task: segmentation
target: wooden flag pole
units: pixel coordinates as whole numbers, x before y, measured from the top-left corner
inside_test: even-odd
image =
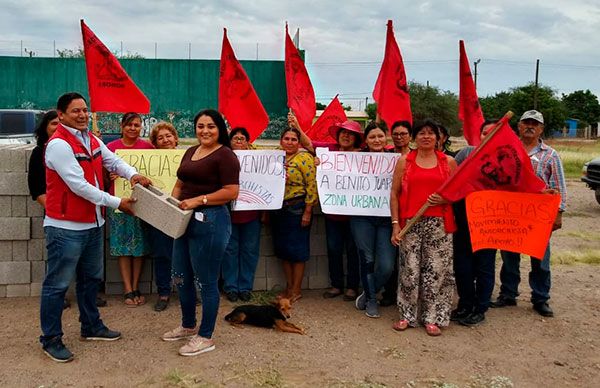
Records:
[[[501,128],[504,122],[508,122],[513,116],[515,114],[511,111],[508,111],[495,125],[494,127],[486,136],[482,141],[479,146],[476,147],[469,157],[476,155],[482,149],[484,145],[488,143],[496,132]],[[431,205],[427,201],[419,210],[406,224],[403,229],[399,232],[397,236],[398,240],[401,240],[406,233],[411,229],[414,224],[420,220],[424,213]],[[449,183],[453,179],[449,179],[436,191],[442,191]],[[462,163],[457,169],[452,176],[456,176],[461,168],[466,163]]]
[[[95,136],[100,137],[101,135],[98,125],[97,120],[97,114],[96,112],[92,112],[92,132]]]

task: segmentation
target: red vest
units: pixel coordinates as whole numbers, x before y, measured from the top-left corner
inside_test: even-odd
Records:
[[[81,197],[72,192],[55,170],[46,167],[46,214],[50,217],[55,219],[89,223],[97,221],[96,216],[96,205]],[[85,180],[91,185],[96,186],[96,179],[101,190],[103,190],[102,167],[102,158],[100,145],[96,137],[90,134],[91,148],[92,152],[91,155],[83,144],[72,134],[65,128],[59,124],[56,131],[50,139],[61,139],[67,142],[73,150],[73,154],[83,170]]]

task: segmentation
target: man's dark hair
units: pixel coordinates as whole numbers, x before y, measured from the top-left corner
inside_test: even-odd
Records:
[[[250,137],[249,133],[246,128],[242,127],[234,127],[229,134],[230,141],[236,134],[240,133],[243,137],[244,136],[246,141],[250,141]]]
[[[217,142],[222,145],[231,148],[231,143],[228,134],[227,130],[227,126],[224,119],[221,114],[217,111],[213,109],[205,109],[196,114],[193,121],[194,123],[194,132],[198,121],[201,116],[207,116],[211,118],[217,127],[219,132]]]
[[[396,127],[403,127],[408,129],[409,133],[410,134],[412,127],[412,126],[409,121],[401,120],[399,121],[394,122],[391,128],[392,133],[393,131]]]
[[[416,124],[413,128],[411,132],[411,137],[414,141],[417,135],[423,128],[428,127],[435,133],[437,141],[438,140],[440,139],[440,133],[439,124],[434,121],[435,120],[429,119],[424,119]]]
[[[87,102],[85,98],[80,94],[76,92],[69,92],[60,96],[57,102],[57,104],[56,109],[61,112],[66,112],[69,105],[73,100],[78,99],[82,99]]]

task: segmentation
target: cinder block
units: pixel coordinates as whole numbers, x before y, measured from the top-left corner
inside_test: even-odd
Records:
[[[28,241],[12,241],[12,260],[15,261],[27,261]]]
[[[0,217],[0,240],[30,240],[30,219],[26,217]]]
[[[26,261],[11,261],[9,262],[0,262],[0,285],[19,284],[28,284],[31,282],[30,269],[30,263]]]
[[[255,273],[255,277],[266,277],[266,259],[264,256],[260,256],[258,261]]]
[[[12,197],[7,195],[3,195],[1,196],[0,197],[0,217],[11,217],[12,213]]]
[[[41,217],[31,217],[31,238],[36,239],[45,239],[45,235],[43,225],[43,218]]]
[[[27,217],[27,203],[28,197],[22,196],[13,196],[11,197],[12,201],[12,205],[11,216],[14,217]]]
[[[0,298],[5,298],[6,296],[6,290],[7,286],[4,285],[0,285]]]
[[[46,267],[46,263],[43,261],[32,261],[31,263],[30,261],[31,267],[31,282],[34,283],[41,283],[43,280],[45,275]]]
[[[311,289],[323,289],[328,287],[329,285],[329,279],[326,277],[324,277],[321,275],[317,276],[312,276],[308,278],[308,288]]]
[[[45,240],[41,239],[32,239],[28,241],[28,248],[27,257],[29,261],[40,261],[44,260]]]
[[[15,284],[11,285],[7,285],[6,296],[7,297],[26,297],[30,296],[30,285],[28,284]]]
[[[272,237],[271,235],[264,235],[262,236],[261,237],[260,244],[260,248],[259,252],[260,256],[269,256],[274,255],[274,251]],[[262,228],[265,229],[270,229],[268,228]]]
[[[105,280],[107,283],[116,282],[122,282],[122,280],[119,269],[118,262],[116,259],[110,259],[105,262]]]
[[[7,172],[3,173],[0,173],[0,195],[21,195],[25,196],[29,195],[29,191],[27,183],[27,173],[23,172]]]
[[[122,282],[106,282],[105,285],[105,294],[108,295],[122,295],[123,293],[123,286]]]
[[[9,241],[0,241],[0,261],[12,261],[13,259],[13,247],[12,249],[13,242]]]
[[[259,277],[261,278],[255,277],[253,285],[253,290],[256,291],[262,291],[267,290],[267,279],[264,277]]]
[[[39,283],[31,283],[30,286],[30,296],[35,297],[37,297],[41,295],[42,284],[41,282]]]
[[[28,198],[27,203],[27,216],[30,217],[44,217],[44,210],[42,206],[37,202],[33,200],[30,198]]]
[[[311,256],[323,255],[327,255],[326,243],[325,236],[323,235],[319,235],[311,234],[310,237],[310,252]]]
[[[2,147],[0,150],[0,172],[23,172],[27,171],[28,157],[28,149],[33,149],[28,145],[24,146],[26,147],[21,146],[7,147]]]
[[[138,200],[133,207],[136,216],[173,238],[177,238],[184,234],[190,219],[193,215],[193,211],[189,210],[182,210],[178,208],[179,201],[162,192],[158,189],[152,186],[146,188],[138,184],[133,187],[132,196]]]

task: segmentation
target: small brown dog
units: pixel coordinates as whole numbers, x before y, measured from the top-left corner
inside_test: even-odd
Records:
[[[286,320],[291,317],[290,312],[292,307],[289,299],[283,298],[278,298],[269,305],[243,305],[235,307],[232,312],[225,316],[225,320],[229,322],[234,326],[239,327],[238,325],[245,324],[261,327],[272,328],[280,331],[301,334],[305,334],[305,330]]]

